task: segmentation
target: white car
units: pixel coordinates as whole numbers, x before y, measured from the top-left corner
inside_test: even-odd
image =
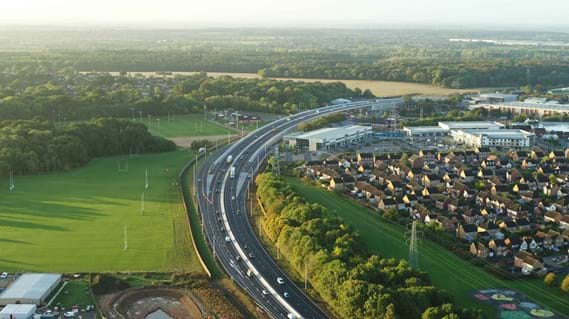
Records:
[[[284,292],[283,294],[284,298],[288,299],[289,297],[289,293],[288,292]]]
[[[0,279],[4,279],[8,277],[8,273],[6,272],[4,272],[0,275]]]
[[[283,278],[279,277],[277,279],[277,283],[281,285],[285,284],[284,283],[284,282]]]
[[[263,295],[267,295],[270,293],[266,290],[262,290]]]
[[[232,200],[235,200],[236,199],[234,194],[232,197]]]

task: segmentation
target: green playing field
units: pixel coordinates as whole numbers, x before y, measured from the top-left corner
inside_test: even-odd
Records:
[[[8,180],[0,180],[0,271],[102,272],[107,271],[184,271],[201,272],[190,238],[183,207],[177,185],[177,177],[182,167],[193,155],[183,150],[169,153],[146,155],[128,160],[128,172],[119,173],[119,161],[124,171],[127,157],[110,157],[93,160],[89,165],[69,172],[40,176],[15,176],[16,187],[14,192],[8,191]],[[149,188],[145,190],[145,173],[148,169]],[[144,213],[141,212],[141,198],[144,191]]]

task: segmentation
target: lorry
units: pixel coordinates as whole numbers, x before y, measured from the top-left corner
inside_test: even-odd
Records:
[[[234,156],[231,155],[227,156],[226,161],[227,163],[231,163],[233,159],[233,157]]]
[[[230,169],[230,178],[234,179],[233,178],[235,177],[235,168],[233,165]]]

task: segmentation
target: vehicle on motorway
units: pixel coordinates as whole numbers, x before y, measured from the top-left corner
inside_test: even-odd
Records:
[[[233,159],[233,156],[232,155],[228,155],[226,161],[227,163],[231,163]]]
[[[4,279],[8,277],[8,273],[6,272],[4,272],[0,275],[0,279]]]
[[[222,225],[222,227],[220,227],[220,231],[223,232],[225,231],[225,229]]]
[[[240,209],[237,209],[236,214],[239,215],[240,213]]]
[[[251,275],[253,274],[251,269],[248,269],[247,272],[247,276],[249,277],[253,276]]]
[[[235,200],[236,199],[235,195],[232,195],[232,200]]]
[[[230,178],[234,179],[233,178],[235,177],[235,168],[233,165],[230,169]]]
[[[284,298],[288,299],[289,295],[289,293],[288,292],[284,292],[283,294]]]
[[[226,236],[225,239],[226,242],[230,242],[231,241],[229,236]]]
[[[253,254],[254,253],[249,253],[248,255],[250,259],[254,259],[255,258]]]
[[[283,278],[279,277],[277,279],[277,283],[281,285],[285,284],[284,283],[284,282]]]
[[[268,295],[269,293],[267,290],[263,289],[262,291],[263,295]]]

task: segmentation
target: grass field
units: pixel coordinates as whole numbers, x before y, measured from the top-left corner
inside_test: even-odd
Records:
[[[322,79],[296,78],[275,78],[278,80],[288,80],[310,82],[321,82],[325,83],[334,82],[343,82],[348,87],[353,89],[357,87],[363,90],[369,89],[377,96],[396,96],[409,94],[432,95],[447,95],[468,92],[477,92],[481,89],[458,90],[438,87],[426,84],[403,82],[364,80],[344,80]],[[228,75],[234,77],[241,78],[256,79],[260,78],[256,73],[235,73],[213,72],[208,72],[208,76],[216,77]],[[189,75],[197,73],[195,72],[172,72],[172,76],[177,75]],[[132,74],[140,73],[146,76],[156,76],[155,72],[129,72]],[[109,72],[118,76],[119,72]]]
[[[83,308],[88,305],[94,305],[95,303],[89,290],[89,284],[87,280],[81,279],[83,280],[73,280],[69,281],[58,295],[57,295],[52,304],[52,306],[56,306],[63,307],[67,309],[71,308],[73,306],[77,305]]]
[[[482,308],[488,314],[494,314],[494,309],[476,302],[469,296],[474,290],[486,288],[501,288],[505,287],[516,290],[565,317],[569,317],[569,296],[557,288],[546,288],[540,279],[530,280],[508,281],[497,278],[476,267],[436,244],[424,239],[419,247],[419,259],[420,269],[428,272],[433,283],[438,287],[449,291],[455,298],[460,306]],[[408,249],[404,238],[405,228],[383,221],[380,217],[369,210],[360,206],[356,203],[337,194],[307,185],[295,178],[287,178],[288,183],[308,201],[320,203],[352,225],[358,231],[370,250],[383,256],[406,259],[408,255]]]
[[[13,272],[21,271],[87,272],[126,271],[181,271],[202,272],[192,247],[183,207],[176,184],[179,171],[192,155],[182,150],[168,153],[145,155],[128,160],[128,173],[118,173],[118,161],[123,158],[114,157],[95,159],[87,166],[68,172],[42,176],[16,177],[16,191],[8,192],[8,180],[0,180],[0,270]],[[149,189],[144,188],[145,169],[149,171]],[[143,191],[145,196],[145,211],[141,215],[141,195]],[[125,235],[125,225],[128,249],[124,251]]]
[[[153,135],[162,136],[167,138],[187,136],[196,137],[218,135],[227,135],[228,129],[220,125],[209,120],[204,120],[203,114],[187,114],[183,115],[175,115],[173,120],[169,121],[167,116],[149,118],[143,118],[142,122],[147,126],[149,130]],[[231,131],[231,135],[235,132]],[[157,119],[159,119],[159,125]]]

